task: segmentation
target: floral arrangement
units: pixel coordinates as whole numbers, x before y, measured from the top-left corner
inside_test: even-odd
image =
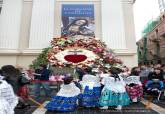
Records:
[[[55,82],[63,82],[63,80],[65,76],[61,75],[53,75],[49,77],[49,80]]]
[[[106,67],[108,68],[112,66],[118,66],[122,64],[122,61],[116,57],[116,56],[111,49],[107,48],[106,44],[103,42],[94,38],[83,38],[79,39],[68,37],[70,38],[65,37],[61,38],[53,38],[53,40],[51,42],[52,49],[51,47],[48,51],[47,57],[51,65],[63,67],[67,65],[67,64],[71,64],[72,66],[79,65],[93,66]]]

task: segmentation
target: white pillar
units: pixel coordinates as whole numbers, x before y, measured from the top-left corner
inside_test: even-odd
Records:
[[[18,48],[18,44],[20,32],[21,18],[22,8],[23,0],[3,0],[2,11],[0,15],[1,15],[0,18],[0,48],[9,49],[16,49]]]
[[[102,13],[101,11],[102,17],[102,39],[108,46],[109,47],[113,49],[125,49],[126,47],[125,37],[124,22],[123,12],[122,8],[122,4],[121,0],[101,0],[101,4],[102,10],[101,9]]]
[[[50,45],[50,42],[53,37],[54,25],[54,20],[55,22],[54,16],[54,12],[55,0],[33,0],[32,16],[31,23],[30,37],[29,42],[29,48],[32,49],[41,49]]]

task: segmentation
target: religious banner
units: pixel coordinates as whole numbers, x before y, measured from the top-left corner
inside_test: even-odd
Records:
[[[94,34],[95,29],[94,14],[94,5],[92,4],[63,4],[62,7],[62,24],[61,31],[62,29],[61,34],[63,36],[77,36],[75,37],[84,36],[95,37],[95,32]]]

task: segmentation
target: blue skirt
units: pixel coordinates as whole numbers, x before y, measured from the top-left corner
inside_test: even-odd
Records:
[[[78,96],[72,97],[68,97],[56,96],[54,97],[53,97],[52,101],[49,102],[45,107],[47,110],[54,111],[66,112],[70,112],[74,111],[77,107],[77,104]]]
[[[130,99],[127,93],[128,92],[120,93],[116,93],[107,89],[106,89],[102,92],[101,97],[99,103],[101,106],[116,106],[121,105],[122,106],[129,105],[130,101]]]
[[[80,100],[80,106],[87,107],[94,107],[99,106],[99,99],[101,95],[101,87],[94,87],[93,89],[89,89],[89,88],[87,85],[84,90],[84,94],[83,92]]]

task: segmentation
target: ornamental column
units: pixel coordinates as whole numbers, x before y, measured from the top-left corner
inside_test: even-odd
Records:
[[[53,38],[54,24],[55,19],[54,18],[54,12],[55,0],[33,0],[32,16],[31,23],[30,35],[29,44],[29,48],[32,49],[41,49],[48,46],[49,45],[52,38]]]
[[[7,49],[17,49],[18,47],[19,37],[20,33],[21,17],[22,10],[23,0],[3,0],[2,11],[0,15],[0,48]]]
[[[125,49],[126,47],[125,38],[124,21],[122,6],[121,0],[101,0],[101,5],[102,21],[102,39],[108,46],[109,47],[113,49]]]

